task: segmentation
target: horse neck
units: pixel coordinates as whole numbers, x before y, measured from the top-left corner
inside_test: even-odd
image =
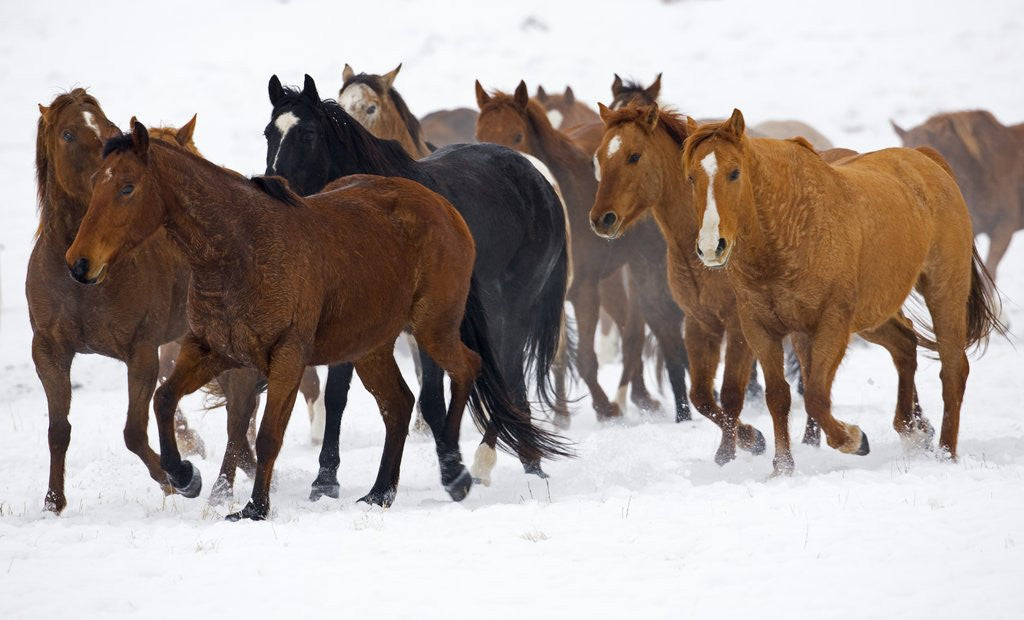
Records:
[[[680,164],[681,146],[676,143],[664,128],[658,127],[655,136],[655,151],[662,174],[661,190],[657,201],[652,208],[655,218],[667,239],[687,252],[692,252],[698,229],[692,202],[692,191],[685,180]]]
[[[47,178],[40,181],[44,184],[40,209],[40,223],[38,233],[38,238],[61,252],[67,251],[75,237],[88,209],[88,204],[68,194],[60,185],[51,166],[47,171]]]
[[[423,174],[417,161],[404,150],[393,153],[388,150],[386,140],[376,136],[364,128],[351,126],[348,135],[343,139],[329,142],[331,169],[329,173],[330,181],[352,174],[369,174],[381,176],[397,176],[422,181]],[[353,118],[349,123],[358,123]]]
[[[575,186],[576,179],[585,174],[591,169],[592,163],[585,153],[574,144],[566,135],[552,127],[546,117],[542,121],[528,110],[527,117],[534,130],[535,141],[538,151],[537,156],[551,169],[562,188]],[[592,169],[589,176],[593,178]]]

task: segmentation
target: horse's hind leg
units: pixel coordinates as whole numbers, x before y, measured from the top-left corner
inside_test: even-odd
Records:
[[[35,367],[46,394],[49,418],[48,439],[50,457],[49,482],[44,501],[45,509],[58,514],[66,507],[65,486],[65,462],[71,434],[71,426],[68,418],[71,400],[71,390],[70,370],[74,352],[69,347],[63,346],[36,334],[32,342],[32,355]]]
[[[809,337],[802,334],[793,334],[790,338],[792,349],[786,353],[786,375],[792,375],[793,360],[796,359],[796,372],[798,376],[797,392],[803,397],[805,393],[806,375],[811,366],[812,350]],[[806,417],[805,430],[802,443],[809,446],[820,447],[821,428],[809,413]]]
[[[330,366],[324,391],[325,421],[324,436],[319,455],[319,469],[317,477],[312,484],[309,500],[316,501],[324,495],[336,499],[340,496],[340,485],[337,478],[337,474],[340,464],[340,425],[346,406],[354,369],[352,363],[343,363]]]
[[[388,508],[394,500],[399,480],[401,461],[415,399],[403,378],[393,355],[393,345],[390,344],[369,354],[355,363],[355,369],[364,385],[377,401],[386,429],[385,443],[377,478],[369,493],[358,500]]]
[[[908,319],[900,313],[876,329],[859,333],[864,339],[884,347],[889,351],[898,374],[898,387],[896,408],[893,424],[896,431],[907,444],[913,447],[927,447],[934,435],[934,430],[923,416],[918,402],[915,384],[915,376],[917,365],[917,337]]]
[[[218,505],[232,498],[236,469],[240,467],[250,476],[255,476],[255,460],[247,435],[248,428],[259,400],[259,392],[260,376],[256,371],[246,368],[225,371],[217,379],[225,396],[227,413],[227,442],[220,472],[211,492],[209,501],[210,505]]]
[[[575,310],[578,331],[577,352],[577,364],[579,375],[588,387],[598,419],[603,420],[620,417],[622,412],[618,405],[610,401],[598,382],[598,363],[594,347],[594,342],[599,308],[598,287],[595,281],[581,277],[574,281],[571,301]]]
[[[665,274],[664,257],[653,267],[643,264],[630,269],[633,284],[631,288],[643,309],[646,320],[656,338],[659,349],[665,360],[665,364],[674,398],[676,422],[691,420],[691,414],[687,400],[686,373],[688,362],[683,337],[683,313],[672,297],[670,291],[665,283]]]
[[[159,374],[159,361],[155,348],[151,345],[138,347],[127,361],[129,399],[126,423],[124,429],[124,438],[127,448],[141,459],[148,469],[150,476],[162,486],[167,493],[172,493],[171,488],[167,484],[167,477],[160,465],[160,458],[149,445],[147,430],[149,418],[149,407]]]
[[[310,427],[310,435],[313,445],[322,444],[324,437],[325,420],[326,416],[325,406],[321,397],[321,389],[320,380],[315,366],[306,366],[299,389],[307,405]]]
[[[950,265],[943,265],[943,269],[933,270],[940,275],[936,278],[921,276],[919,287],[931,315],[941,364],[940,377],[942,384],[944,411],[939,443],[939,447],[949,458],[956,459],[960,411],[970,366],[965,351],[967,335],[967,317],[966,312],[970,283],[969,269],[955,269]],[[965,270],[969,277],[957,279]]]
[[[199,455],[202,459],[206,457],[205,445],[201,437],[195,430],[190,428],[183,412],[179,408],[175,413],[175,430],[178,443],[184,455]],[[173,369],[175,360],[181,348],[177,341],[173,341],[160,346],[159,351],[159,380],[162,381],[169,377]]]
[[[990,242],[985,264],[986,269],[994,280],[996,277],[996,271],[1000,262],[1005,254],[1018,227],[1016,223],[1007,218],[996,229],[989,234]]]
[[[421,349],[422,382],[419,398],[419,407],[433,435],[440,469],[442,483],[447,489],[464,471],[457,439],[454,444],[450,443],[446,422],[447,414],[444,398],[443,383],[444,370]],[[487,429],[478,450],[474,464],[473,476],[483,484],[490,485],[490,472],[494,465],[496,437],[492,429]]]

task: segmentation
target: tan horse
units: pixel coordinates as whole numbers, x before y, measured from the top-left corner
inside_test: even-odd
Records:
[[[725,270],[736,295],[743,333],[764,367],[767,402],[772,415],[776,441],[775,474],[793,471],[788,432],[790,389],[784,378],[782,338],[791,335],[804,372],[806,409],[823,429],[829,445],[847,454],[868,454],[870,444],[859,427],[834,419],[831,410],[831,385],[852,333],[883,346],[891,353],[900,376],[894,428],[904,437],[917,444],[928,442],[930,425],[913,410],[917,344],[935,347],[940,356],[944,411],[939,448],[952,459],[956,457],[960,410],[969,368],[965,348],[986,339],[993,328],[1001,330],[994,287],[975,250],[966,205],[947,165],[934,150],[888,149],[843,160],[839,165],[826,164],[806,140],[752,139],[746,136],[743,115],[736,109],[728,121],[700,126],[690,120],[682,165],[692,188],[696,219],[700,226],[695,249],[705,266]],[[900,309],[914,289],[922,295],[931,315],[936,342],[920,337]]]
[[[668,244],[668,281],[673,297],[686,314],[684,341],[690,365],[690,400],[695,408],[722,428],[722,437],[715,459],[721,465],[735,458],[737,439],[743,448],[758,454],[765,450],[765,438],[754,428],[739,421],[754,355],[743,336],[732,290],[724,273],[711,271],[703,267],[693,250],[698,228],[693,212],[691,191],[679,169],[679,154],[687,134],[685,120],[656,106],[628,106],[614,110],[598,104],[606,130],[596,157],[600,170],[601,181],[590,215],[591,224],[598,235],[610,239],[618,238],[652,213]],[[726,343],[725,367],[720,407],[714,393],[714,385],[723,339]]]
[[[567,86],[563,94],[549,94],[539,85],[534,99],[543,106],[547,113],[552,125],[557,129],[564,131],[580,125],[599,122],[599,115],[587,105],[577,100],[571,87]]]
[[[426,140],[431,144],[438,148],[452,144],[469,143],[476,143],[475,129],[478,112],[470,108],[458,108],[449,110],[440,110],[427,114],[419,120]]]
[[[355,118],[375,136],[398,141],[410,156],[418,159],[430,154],[420,123],[410,111],[400,94],[393,88],[393,84],[402,66],[401,64],[391,71],[383,75],[361,73],[357,74],[347,63],[343,70],[343,85],[339,91],[338,102],[347,113]]]
[[[964,111],[933,116],[920,126],[905,131],[893,122],[893,127],[906,147],[929,146],[939,151],[951,166],[969,208],[975,234],[986,234],[991,239],[985,268],[994,276],[1015,232],[1024,227],[1024,142],[1013,129],[1002,125],[991,113],[984,111]]]

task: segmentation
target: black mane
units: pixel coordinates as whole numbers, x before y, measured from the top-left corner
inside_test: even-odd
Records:
[[[415,144],[419,146],[427,146],[421,139],[422,131],[419,121],[411,112],[401,95],[393,88],[388,88],[387,93],[383,92],[382,80],[378,76],[361,73],[350,78],[343,86],[342,90],[350,84],[362,84],[367,86],[380,96],[390,96],[410,136]]]
[[[301,197],[291,190],[287,182],[283,177],[259,175],[249,178],[250,183],[262,191],[269,196],[293,207],[304,207],[305,205]]]
[[[112,153],[124,152],[130,150],[132,147],[132,137],[130,134],[126,134],[108,139],[103,146],[101,157],[104,159]]]

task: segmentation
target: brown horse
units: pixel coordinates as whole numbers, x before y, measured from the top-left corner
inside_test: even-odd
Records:
[[[568,453],[558,438],[529,425],[529,413],[512,405],[486,336],[485,320],[470,280],[475,248],[464,221],[447,201],[416,183],[405,179],[355,175],[340,179],[323,193],[302,200],[277,177],[245,178],[162,142],[150,141],[145,127],[136,123],[130,135],[108,141],[86,218],[65,259],[74,277],[84,283],[101,282],[121,264],[119,257],[163,229],[188,259],[192,272],[188,296],[189,328],[171,378],[154,395],[161,449],[161,464],[174,488],[191,498],[202,488],[197,469],[181,459],[170,427],[177,402],[228,368],[251,367],[268,379],[268,397],[257,441],[257,472],[252,497],[245,508],[228,519],[267,517],[271,476],[305,366],[353,361],[364,385],[376,397],[388,432],[376,484],[362,500],[385,506],[394,501],[400,464],[414,399],[395,362],[392,345],[405,326],[410,326],[421,348],[449,374],[452,387],[443,448],[438,446],[443,484],[455,500],[464,498],[473,482],[458,449],[459,425],[468,399],[476,421],[483,424],[485,406],[504,446],[535,458]]]
[[[1024,227],[1024,142],[1016,135],[1014,130],[1001,124],[992,114],[986,111],[964,111],[933,116],[920,126],[905,130],[892,123],[894,129],[906,147],[929,146],[939,151],[951,166],[969,208],[975,234],[986,234],[990,240],[988,255],[985,262],[987,270],[994,276],[1015,232]]]
[[[690,189],[679,169],[679,154],[687,133],[685,119],[655,106],[627,106],[615,111],[598,104],[607,131],[597,152],[601,181],[590,215],[592,227],[602,238],[615,239],[625,234],[651,213],[668,243],[668,281],[673,297],[686,314],[684,341],[690,366],[690,401],[697,410],[717,424],[722,429],[722,438],[715,459],[721,465],[735,458],[737,439],[743,448],[758,454],[765,450],[765,438],[755,429],[739,421],[754,355],[743,336],[732,290],[724,273],[704,269],[693,250],[698,228],[692,210]],[[714,393],[714,385],[723,339],[727,343],[720,407]]]
[[[959,415],[968,372],[966,348],[987,338],[992,329],[1004,330],[998,320],[994,287],[975,250],[966,205],[947,164],[935,150],[888,149],[850,158],[837,165],[826,164],[806,140],[753,139],[746,136],[743,115],[736,109],[728,121],[700,126],[690,120],[682,163],[692,188],[695,217],[700,226],[695,247],[700,260],[711,269],[724,269],[736,294],[743,333],[762,363],[766,379],[766,397],[773,420],[776,441],[775,474],[793,471],[788,432],[790,389],[784,378],[782,339],[790,334],[804,373],[806,410],[823,429],[829,445],[844,453],[866,455],[870,446],[861,428],[837,420],[831,414],[831,385],[853,332],[888,349],[898,369],[899,387],[894,428],[914,443],[928,442],[930,425],[915,411],[913,381],[918,343],[939,350],[944,409],[939,448],[952,459],[956,457]],[[914,288],[922,295],[931,315],[936,341],[921,337],[900,310]]]
[[[468,143],[476,143],[475,130],[478,112],[470,108],[458,108],[449,110],[440,110],[427,114],[419,120],[426,140],[431,144],[438,148],[453,144]]]
[[[65,508],[65,459],[70,440],[71,363],[77,353],[98,353],[124,361],[127,365],[129,400],[124,436],[126,446],[144,462],[152,478],[170,491],[156,455],[149,446],[147,437],[148,405],[160,375],[170,370],[170,363],[161,364],[157,348],[180,337],[185,332],[185,296],[189,276],[186,261],[162,233],[152,236],[114,270],[117,279],[96,287],[83,287],[67,277],[63,257],[79,229],[91,195],[93,174],[99,169],[103,140],[121,133],[105,116],[97,100],[81,88],[56,97],[49,107],[40,105],[36,150],[36,164],[40,222],[26,277],[26,292],[33,335],[32,355],[48,401],[50,466],[48,490],[44,501],[46,509],[59,513]],[[175,424],[182,442],[199,452],[202,443],[178,414]],[[182,137],[190,139],[190,130],[183,127]]]
[[[411,112],[401,96],[392,86],[402,66],[401,63],[393,70],[383,75],[361,73],[357,74],[347,63],[343,70],[343,83],[337,99],[342,108],[377,137],[397,140],[411,157],[418,159],[430,154],[431,150],[428,146],[419,122]]]
[[[513,96],[499,92],[488,94],[477,81],[477,100],[481,111],[477,127],[477,139],[505,145],[535,156],[549,167],[561,186],[568,214],[572,243],[573,281],[567,297],[574,306],[578,332],[577,363],[579,373],[591,393],[594,408],[600,420],[616,417],[622,414],[619,404],[610,402],[597,380],[598,364],[594,348],[594,341],[600,304],[599,282],[625,265],[629,266],[630,276],[635,282],[644,317],[658,341],[666,361],[666,367],[674,394],[677,421],[690,419],[685,383],[686,359],[682,341],[682,312],[672,299],[666,280],[665,241],[652,221],[639,223],[629,235],[610,243],[597,237],[590,229],[589,211],[598,188],[592,158],[578,147],[565,135],[553,128],[542,107],[530,99],[524,82],[520,82]],[[623,377],[628,377],[628,369],[624,368]]]
[[[585,104],[577,100],[571,87],[567,86],[563,94],[548,94],[542,87],[538,85],[535,98],[545,109],[552,125],[558,130],[567,130],[574,127],[599,121],[599,116],[595,111]]]

